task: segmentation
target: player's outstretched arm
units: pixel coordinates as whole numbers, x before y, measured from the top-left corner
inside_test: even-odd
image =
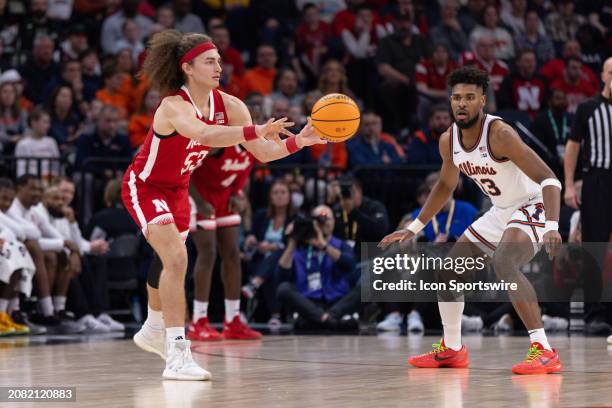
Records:
[[[246,126],[230,126],[208,125],[194,117],[193,107],[185,101],[176,97],[168,97],[163,100],[154,117],[154,130],[160,134],[168,134],[176,132],[203,145],[211,147],[227,147],[236,145],[249,140],[254,140],[272,138],[278,138],[279,133],[291,134],[286,128],[294,125],[285,118],[277,120],[270,120],[265,124],[252,127]]]
[[[265,162],[273,161],[287,156],[304,147],[316,144],[325,144],[326,140],[319,138],[316,134],[309,119],[308,123],[293,140],[294,144],[293,146],[289,139],[281,140],[278,136],[267,139],[260,138],[242,143],[246,150],[253,154],[258,161]],[[235,97],[227,95],[227,106],[229,119],[231,125],[236,125],[247,126],[252,124],[252,119],[246,105],[239,99]]]
[[[446,131],[439,139],[439,146],[440,154],[443,160],[439,179],[434,186],[420,212],[416,219],[405,229],[393,232],[382,239],[379,244],[379,247],[386,247],[392,243],[397,241],[401,242],[412,238],[439,212],[451,197],[458,183],[459,174],[459,170],[454,164],[452,160],[452,154],[450,151],[450,132]]]
[[[543,238],[546,250],[551,257],[555,255],[558,247],[561,242],[561,238],[557,230],[559,217],[561,184],[556,177],[554,173],[542,159],[528,146],[522,140],[515,130],[509,125],[501,121],[494,121],[489,136],[491,154],[498,159],[508,158],[531,179],[542,186],[542,192],[546,217],[546,231]]]

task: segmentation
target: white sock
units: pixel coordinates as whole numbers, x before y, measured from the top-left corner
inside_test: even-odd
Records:
[[[9,303],[9,300],[7,299],[0,298],[0,312],[7,312]]]
[[[240,299],[235,300],[231,300],[225,299],[224,303],[225,305],[225,319],[228,323],[232,321],[235,316],[239,316],[240,312]]]
[[[461,349],[461,320],[464,307],[464,302],[438,302],[439,309],[443,327],[443,337],[445,346],[453,350],[458,351]]]
[[[54,313],[54,309],[51,297],[50,296],[46,296],[46,297],[40,299],[39,302],[39,307],[44,317],[45,316],[52,316]]]
[[[185,328],[183,327],[168,327],[170,328],[166,328],[166,341],[168,342],[180,340],[185,340]]]
[[[194,299],[193,310],[193,322],[197,322],[200,318],[206,318],[207,316],[207,312],[209,301],[203,302]]]
[[[546,350],[552,351],[552,349],[549,343],[548,343],[544,328],[539,328],[541,329],[528,330],[529,334],[531,343],[537,342],[541,344]]]
[[[66,303],[67,297],[65,296],[53,296],[53,302],[54,308],[56,312],[60,312],[65,310]]]
[[[148,311],[147,318],[145,324],[152,329],[157,330],[164,330],[164,323],[163,318],[162,311],[157,311],[153,309],[148,304]]]
[[[11,313],[15,311],[19,311],[20,309],[20,300],[18,296],[14,296],[10,301],[8,308],[8,312]]]

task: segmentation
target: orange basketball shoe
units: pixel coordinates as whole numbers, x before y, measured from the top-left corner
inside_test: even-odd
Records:
[[[261,333],[252,329],[246,324],[242,322],[239,315],[236,315],[231,322],[224,322],[224,326],[223,330],[222,335],[224,339],[247,340],[256,340],[262,337]]]
[[[463,345],[459,352],[446,347],[443,340],[439,343],[432,344],[433,350],[427,353],[409,358],[408,363],[416,367],[423,368],[440,368],[444,367],[453,368],[467,368],[469,363],[467,348]]]
[[[188,330],[187,337],[189,340],[200,341],[218,341],[222,340],[222,336],[216,329],[211,326],[207,317],[202,317],[195,322],[190,323]]]
[[[544,374],[557,373],[562,371],[562,365],[557,352],[554,348],[552,351],[547,350],[538,342],[532,343],[524,361],[512,367],[512,372],[516,374],[520,374],[524,375],[529,374]]]

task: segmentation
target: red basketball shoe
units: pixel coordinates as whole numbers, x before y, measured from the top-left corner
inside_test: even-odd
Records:
[[[467,349],[464,345],[459,351],[455,351],[445,346],[443,340],[439,343],[432,344],[433,350],[428,353],[408,358],[408,363],[416,367],[423,368],[440,368],[444,367],[453,368],[464,368],[468,367],[469,362]]]
[[[223,330],[222,335],[224,339],[247,340],[255,340],[259,339],[263,336],[260,332],[253,330],[246,324],[242,322],[239,315],[236,315],[230,323],[224,321],[224,326]]]
[[[524,361],[512,367],[512,372],[516,374],[543,374],[556,373],[560,372],[563,368],[556,350],[554,349],[551,351],[547,350],[538,342],[532,343]]]
[[[199,318],[195,323],[190,323],[188,330],[187,337],[189,340],[200,341],[218,341],[222,340],[222,336],[216,329],[211,326],[207,317]]]

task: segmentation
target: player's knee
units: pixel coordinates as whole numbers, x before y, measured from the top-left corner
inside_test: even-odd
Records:
[[[240,252],[238,246],[234,244],[230,245],[226,245],[224,246],[219,249],[221,257],[225,261],[239,260],[240,258]]]
[[[216,258],[216,247],[213,245],[208,245],[203,247],[198,250],[197,261],[201,265],[208,265],[213,264]]]
[[[187,256],[186,251],[178,251],[171,256],[163,260],[163,267],[164,273],[168,273],[174,275],[179,275],[183,276],[186,274],[187,266]]]
[[[492,263],[495,273],[498,279],[507,281],[512,279],[518,272],[517,266],[515,263],[515,261],[517,254],[513,254],[512,252],[502,248],[498,248],[495,252],[493,256]]]

